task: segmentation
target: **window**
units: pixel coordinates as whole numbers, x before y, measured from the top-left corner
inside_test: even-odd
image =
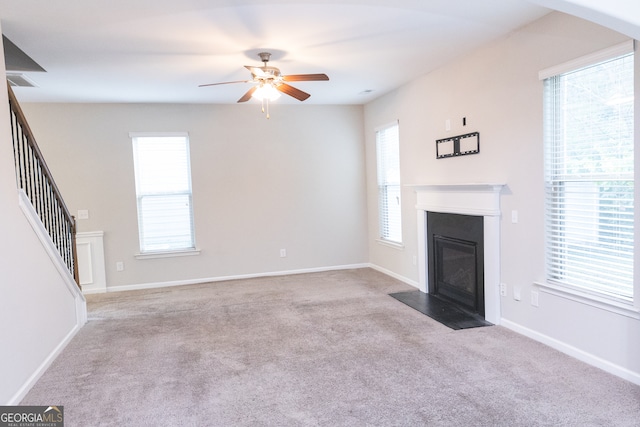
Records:
[[[547,281],[553,283],[631,302],[633,298],[634,194],[634,71],[633,44],[629,53],[619,54],[620,47],[610,50],[615,56],[544,78],[546,218]]]
[[[195,250],[192,203],[188,134],[179,134],[131,134],[133,144],[140,248],[141,253]]]
[[[399,135],[398,122],[382,127],[376,130],[377,171],[378,189],[379,219],[379,232],[381,240],[402,244],[401,203],[400,170],[399,159]]]

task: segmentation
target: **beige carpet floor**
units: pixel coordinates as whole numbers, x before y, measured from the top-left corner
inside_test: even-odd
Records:
[[[412,288],[371,269],[360,269],[224,282],[160,289],[93,295],[88,297],[89,321],[20,404],[29,405],[64,405],[66,426],[504,426],[640,426],[640,388],[499,326],[453,331],[387,295]]]

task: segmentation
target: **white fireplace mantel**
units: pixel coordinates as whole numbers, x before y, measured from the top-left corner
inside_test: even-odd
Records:
[[[485,316],[486,320],[494,324],[499,324],[500,318],[500,218],[501,214],[500,205],[500,193],[506,184],[494,183],[464,183],[460,184],[428,184],[410,185],[417,193],[418,247],[419,271],[419,287],[422,292],[428,293],[427,233],[426,226],[427,212],[439,212],[479,216],[483,216],[484,240],[484,274]]]

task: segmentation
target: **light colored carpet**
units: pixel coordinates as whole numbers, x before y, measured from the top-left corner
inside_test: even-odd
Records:
[[[66,426],[76,426],[563,426],[640,426],[640,388],[498,326],[453,331],[387,295],[412,288],[371,269],[357,269],[88,296],[90,320],[20,404],[29,405],[64,405]]]

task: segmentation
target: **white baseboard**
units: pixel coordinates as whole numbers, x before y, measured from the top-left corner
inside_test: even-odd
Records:
[[[640,374],[629,370],[623,367],[610,362],[592,354],[586,352],[556,339],[543,334],[506,319],[502,318],[500,324],[504,327],[542,343],[546,345],[581,361],[636,384],[640,386]]]
[[[369,264],[364,263],[362,264],[356,264],[322,267],[294,270],[259,273],[239,275],[204,278],[173,281],[148,283],[107,287],[106,291],[111,292],[140,290],[176,286],[191,285],[205,283],[244,279],[289,275],[329,271],[352,269],[365,268],[369,267]]]
[[[73,328],[45,359],[37,369],[32,374],[22,386],[11,398],[6,404],[8,406],[18,405],[27,394],[29,391],[37,382],[77,333],[82,327],[84,323],[78,323]]]
[[[588,364],[596,367],[640,386],[640,373],[635,372],[577,348],[551,337],[528,328],[504,318],[500,318],[499,324],[513,331],[539,342]],[[419,289],[419,284],[412,280],[397,274],[379,266],[369,263],[369,267],[389,276],[415,287]]]
[[[377,265],[373,264],[368,264],[368,267],[401,281],[409,285],[419,289],[419,283],[416,281],[407,278],[391,271]]]

